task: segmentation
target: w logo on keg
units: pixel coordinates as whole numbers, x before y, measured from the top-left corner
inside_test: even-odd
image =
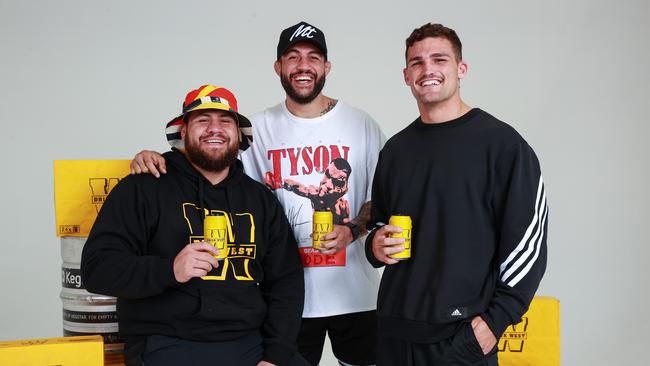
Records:
[[[527,339],[527,332],[529,320],[528,317],[523,317],[521,322],[515,325],[509,326],[503,334],[499,341],[498,346],[498,352],[523,352],[524,344]]]
[[[221,261],[219,267],[210,272],[207,276],[203,276],[202,279],[207,280],[217,280],[224,281],[230,276],[236,280],[241,281],[251,281],[255,280],[250,271],[251,260],[255,260],[256,256],[255,233],[255,223],[253,215],[249,213],[228,213],[224,211],[203,209],[198,207],[192,203],[184,203],[182,208],[185,221],[187,223],[190,235],[189,240],[190,243],[197,243],[205,240],[208,235],[202,232],[203,228],[203,215],[214,215],[223,214],[227,219],[227,225],[226,230],[216,230],[214,238],[225,238],[227,254],[227,257]],[[233,230],[234,226],[238,228],[237,233]]]
[[[118,178],[89,178],[89,185],[91,189],[91,202],[95,207],[97,213],[98,213],[106,199],[111,190],[119,183],[120,179]]]

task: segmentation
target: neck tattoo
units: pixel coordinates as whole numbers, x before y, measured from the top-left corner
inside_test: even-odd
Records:
[[[321,111],[320,116],[324,115],[333,109],[336,105],[338,101],[339,100],[331,100],[323,111]]]

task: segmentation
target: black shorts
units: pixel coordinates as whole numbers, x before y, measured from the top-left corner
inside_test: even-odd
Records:
[[[125,348],[125,365],[130,366],[176,366],[180,365],[191,366],[217,365],[224,366],[255,366],[261,361],[263,354],[263,340],[259,334],[251,334],[235,340],[222,342],[204,342],[190,341],[168,336],[154,335],[143,338],[136,344],[128,344]],[[298,353],[295,353],[288,362],[286,366],[309,366],[308,362]]]
[[[395,339],[384,336],[379,337],[378,343],[377,366],[393,366],[397,365],[404,366],[498,366],[496,345],[489,354],[484,355],[469,322],[463,322],[453,336],[431,344],[409,342],[401,339]]]
[[[346,314],[328,317],[312,318],[303,318],[298,340],[298,347],[301,354],[313,365],[318,365],[321,359],[326,333],[329,337],[333,352],[337,359],[351,365],[365,366],[375,364],[377,334],[377,326],[376,311],[371,311]]]

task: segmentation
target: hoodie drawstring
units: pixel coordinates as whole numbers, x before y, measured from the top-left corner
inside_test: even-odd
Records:
[[[198,198],[199,202],[198,202],[201,208],[202,221],[203,220],[205,220],[206,212],[207,208],[204,199],[204,186],[203,179],[199,178],[198,181]]]

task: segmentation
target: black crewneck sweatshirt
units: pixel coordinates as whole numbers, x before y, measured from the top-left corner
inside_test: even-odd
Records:
[[[532,149],[513,128],[479,109],[473,109],[457,119],[440,124],[425,124],[419,118],[389,140],[381,151],[373,183],[371,224],[388,223],[389,216],[399,213],[411,216],[413,224],[412,239],[412,258],[385,267],[378,296],[379,331],[385,336],[426,343],[434,342],[451,336],[462,322],[480,314],[498,339],[508,325],[517,323],[525,312],[538,286],[546,267],[546,240],[547,214],[546,197],[538,161]],[[376,229],[366,239],[366,255],[375,268],[384,265],[372,255],[371,245]]]

